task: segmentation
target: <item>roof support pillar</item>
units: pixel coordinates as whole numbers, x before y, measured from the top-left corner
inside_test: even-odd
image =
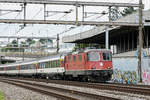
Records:
[[[139,82],[142,82],[142,55],[143,41],[143,25],[142,18],[143,20],[142,8],[143,10],[142,0],[139,0],[139,36],[138,49],[138,70]]]
[[[106,27],[106,31],[105,35],[106,33],[105,38],[105,43],[106,49],[109,49],[109,29],[108,31],[109,27],[107,25]]]

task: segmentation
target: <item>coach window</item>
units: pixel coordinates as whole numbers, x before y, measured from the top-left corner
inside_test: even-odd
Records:
[[[55,67],[57,67],[57,60],[55,60]]]
[[[24,69],[29,69],[30,67],[30,65],[24,65]]]
[[[50,67],[52,67],[52,61],[50,61]]]
[[[59,60],[57,60],[57,67],[59,67],[60,63],[59,65]]]
[[[52,67],[53,69],[55,66],[55,61],[51,61],[53,62]]]
[[[52,61],[50,61],[50,69],[52,66]]]
[[[82,55],[79,55],[78,57],[79,61],[82,61]]]
[[[47,62],[45,62],[45,68],[47,68]]]
[[[0,71],[3,71],[3,68],[0,68]]]
[[[43,69],[45,65],[44,63],[41,63],[42,66],[40,67]]]
[[[48,68],[49,66],[49,62],[45,62],[45,63],[46,66],[44,67]]]
[[[52,68],[56,67],[55,66],[55,61],[52,61]]]
[[[56,67],[57,61],[55,59],[54,64],[54,69]]]
[[[50,62],[47,62],[47,65],[49,69],[50,67]]]
[[[50,60],[48,63],[48,68],[50,68]]]
[[[23,66],[22,64],[21,69],[24,70],[24,65]]]
[[[31,65],[33,70],[34,68],[35,70],[35,65],[34,64]]]
[[[39,69],[41,69],[41,63],[38,63]]]
[[[22,65],[20,65],[20,70],[22,70]]]
[[[52,61],[52,69],[54,66],[54,61]]]
[[[27,68],[28,69],[32,69],[32,65],[30,63]]]
[[[76,59],[76,56],[73,56],[73,60],[75,63]]]
[[[51,61],[51,68],[53,68],[53,61]]]

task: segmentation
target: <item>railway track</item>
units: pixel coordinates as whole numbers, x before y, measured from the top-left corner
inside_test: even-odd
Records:
[[[0,81],[3,82],[14,85],[25,88],[41,93],[47,95],[52,96],[59,99],[60,100],[119,100],[119,99],[111,97],[105,96],[94,94],[92,94],[88,93],[75,90],[66,89],[62,88],[54,87],[41,84],[36,82],[30,81],[24,81],[15,79],[1,78],[0,77]]]
[[[145,95],[149,96],[150,94],[150,86],[142,85],[133,85],[123,84],[107,83],[95,83],[83,82],[67,81],[50,80],[49,81],[43,80],[42,80],[40,81],[47,82],[57,84],[69,85],[81,87],[93,88],[103,90],[108,90],[117,91],[129,93],[138,94]]]
[[[91,88],[103,90],[109,90],[123,92],[137,94],[145,95],[149,96],[150,94],[150,86],[142,85],[134,85],[120,84],[100,83],[96,83],[82,82],[70,81],[54,80],[37,79],[36,79],[35,78],[34,81],[43,82],[58,84],[65,85],[73,86],[82,87]],[[31,81],[34,79],[29,78],[25,79]]]

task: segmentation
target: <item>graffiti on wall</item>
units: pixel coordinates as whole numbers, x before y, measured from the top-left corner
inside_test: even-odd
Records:
[[[113,76],[112,77],[112,81],[116,82],[117,83],[121,83],[132,84],[136,84],[137,82],[137,72],[135,71],[123,71],[118,69],[114,69]]]
[[[142,73],[142,77],[143,81],[145,84],[146,85],[150,85],[150,70],[144,70]]]
[[[117,83],[135,84],[137,84],[139,80],[138,73],[137,71],[138,67],[137,68],[138,64],[136,63],[138,63],[136,58],[124,58],[120,59],[120,58],[118,59],[113,59],[113,63],[114,71],[112,78],[112,82],[113,81]],[[144,58],[142,61],[142,79],[144,84],[146,85],[150,85],[150,59],[148,58]]]

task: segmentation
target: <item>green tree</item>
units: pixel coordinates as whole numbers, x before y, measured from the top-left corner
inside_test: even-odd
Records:
[[[120,12],[118,7],[112,7],[111,10],[111,15],[110,20],[114,21],[118,19],[122,16]]]
[[[29,38],[25,41],[30,45],[36,43],[34,42],[36,41],[31,38]]]
[[[40,39],[39,42],[43,44],[48,43],[46,42],[52,43],[54,42],[50,39]]]
[[[11,43],[13,47],[18,47],[18,41],[17,40],[13,40]]]
[[[126,8],[121,12],[122,16],[126,16],[133,13],[133,12],[137,12],[136,11],[133,7],[128,7]]]
[[[25,43],[27,42],[22,41],[21,42],[20,46],[23,47],[27,47],[29,46]]]
[[[122,16],[126,16],[133,13],[133,12],[137,12],[136,11],[133,7],[129,7],[125,8],[124,9],[122,12],[118,10],[120,9],[117,7],[112,7],[111,10],[111,14],[110,18],[113,22],[114,21],[118,19]]]

